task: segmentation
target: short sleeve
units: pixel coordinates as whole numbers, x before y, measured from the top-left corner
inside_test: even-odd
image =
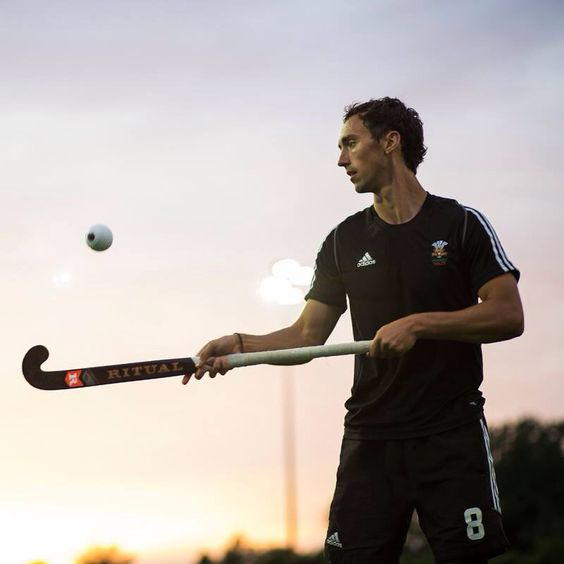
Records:
[[[493,227],[482,213],[470,207],[465,207],[467,214],[466,232],[463,245],[465,257],[468,265],[472,288],[477,293],[481,286],[490,280],[505,273],[512,273],[518,281],[520,276],[519,271],[508,258]]]
[[[313,299],[329,305],[337,307],[343,312],[347,309],[346,294],[337,263],[336,250],[337,227],[326,237],[319,251],[316,260],[314,275],[310,289],[305,297],[306,300]]]

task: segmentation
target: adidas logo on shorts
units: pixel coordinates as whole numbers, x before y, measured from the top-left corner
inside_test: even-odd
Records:
[[[343,546],[339,538],[338,532],[335,532],[327,538],[326,543],[327,544],[340,548],[344,547]]]

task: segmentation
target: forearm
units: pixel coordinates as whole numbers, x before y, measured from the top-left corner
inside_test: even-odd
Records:
[[[243,352],[252,352],[293,348],[321,344],[320,339],[304,330],[298,323],[294,324],[264,335],[256,335],[239,333],[241,337]]]
[[[472,343],[488,343],[510,339],[522,334],[524,327],[522,306],[515,280],[510,273],[495,278],[483,285],[478,292],[480,303],[457,311],[429,312],[411,314],[386,324],[378,329],[370,346],[369,355],[376,358],[383,358],[403,355],[412,348],[419,339],[451,340]]]
[[[244,352],[252,352],[293,348],[324,344],[334,328],[341,314],[339,309],[314,300],[308,300],[297,320],[291,325],[270,333],[262,335],[240,334]]]
[[[511,339],[522,334],[523,330],[523,319],[522,310],[513,303],[502,304],[491,301],[485,301],[462,310],[447,312],[430,312],[414,314],[408,317],[413,324],[415,335],[420,339],[454,340],[473,343],[489,343]]]

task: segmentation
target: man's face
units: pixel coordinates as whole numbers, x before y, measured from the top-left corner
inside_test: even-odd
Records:
[[[379,141],[373,138],[370,132],[363,123],[359,115],[353,115],[343,124],[338,145],[340,150],[338,165],[344,167],[358,193],[375,192],[385,183],[388,160]]]

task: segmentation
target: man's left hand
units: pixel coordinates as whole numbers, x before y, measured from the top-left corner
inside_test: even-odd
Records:
[[[383,326],[378,330],[373,339],[369,348],[368,356],[375,358],[387,358],[401,356],[411,349],[415,345],[417,338],[415,327],[415,315],[406,316]]]

